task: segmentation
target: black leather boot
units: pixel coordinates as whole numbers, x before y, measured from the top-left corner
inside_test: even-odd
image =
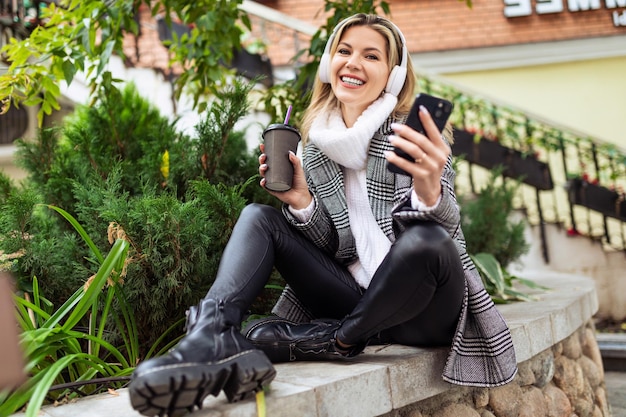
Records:
[[[363,351],[365,344],[344,349],[340,348],[336,343],[336,333],[341,324],[340,320],[325,319],[315,320],[305,323],[296,323],[276,316],[272,316],[251,322],[244,328],[243,332],[247,339],[256,347],[264,351],[270,360],[275,363],[302,360],[321,360],[355,356]]]
[[[229,308],[224,302],[212,299],[203,299],[197,307],[190,308],[187,320],[187,334],[174,349],[164,356],[147,360],[139,365],[134,372],[129,387],[130,400],[133,407],[142,414],[148,416],[180,416],[192,411],[196,407],[201,408],[204,398],[210,395],[217,396],[223,389],[229,402],[238,401],[257,391],[272,381],[276,373],[270,361],[264,353],[249,343],[239,331],[239,314],[234,307]]]

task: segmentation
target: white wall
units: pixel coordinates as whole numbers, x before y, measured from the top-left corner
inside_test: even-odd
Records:
[[[613,143],[626,149],[626,135],[623,122],[626,112],[626,34],[615,36],[582,38],[568,41],[542,42],[485,48],[481,48],[414,54],[412,58],[416,67],[429,74],[440,76],[470,93],[475,93],[502,105],[527,112],[531,116],[577,134],[588,135],[600,141]]]
[[[563,227],[556,224],[545,224],[547,248],[550,262],[546,264],[543,258],[540,231],[537,225],[527,229],[527,241],[532,245],[529,253],[522,257],[519,265],[513,265],[511,269],[521,275],[528,271],[555,271],[591,277],[596,285],[599,307],[596,317],[604,319],[609,318],[618,321],[626,320],[626,258],[623,252],[603,249],[600,242],[595,242],[585,236],[568,236]]]
[[[487,96],[510,104],[519,109],[601,140],[618,145],[626,149],[626,131],[623,126],[626,115],[626,56],[585,61],[539,65],[497,70],[465,72],[445,75],[455,82]]]

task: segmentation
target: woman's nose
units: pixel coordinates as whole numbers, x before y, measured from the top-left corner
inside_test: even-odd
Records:
[[[358,62],[358,58],[354,55],[352,55],[348,60],[346,63],[346,67],[349,68],[358,68],[359,64]]]

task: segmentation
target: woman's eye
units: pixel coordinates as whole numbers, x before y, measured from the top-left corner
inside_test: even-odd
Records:
[[[343,55],[348,55],[350,53],[347,49],[341,48],[337,50],[337,53]]]
[[[367,59],[372,60],[377,60],[379,59],[378,56],[374,55],[367,55]]]

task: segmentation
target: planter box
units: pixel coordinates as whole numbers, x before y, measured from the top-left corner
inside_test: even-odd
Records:
[[[259,82],[268,88],[274,85],[273,70],[272,64],[269,59],[258,54],[253,54],[249,52],[242,47],[241,49],[235,49],[233,52],[233,56],[232,61],[229,66],[232,68],[236,68],[238,74],[247,78],[252,79],[256,77],[262,77]]]
[[[524,155],[520,152],[502,145],[495,141],[484,138],[477,142],[474,141],[474,134],[463,130],[455,130],[454,135],[455,141],[452,147],[453,154],[457,156],[461,156],[470,163],[478,165],[488,169],[492,169],[498,166],[502,166],[503,170],[502,174],[506,177],[517,179],[540,190],[550,190],[554,188],[549,165],[531,156]]]
[[[626,203],[617,192],[596,184],[590,183],[579,178],[567,181],[568,198],[571,204],[583,206],[609,217],[615,218],[626,222]]]
[[[15,140],[21,138],[28,129],[29,116],[24,106],[16,107],[12,105],[6,114],[0,114],[0,145],[11,144]]]
[[[233,49],[233,56],[230,64],[221,63],[230,68],[235,68],[238,74],[252,80],[256,77],[262,77],[259,82],[269,88],[274,85],[273,68],[269,59],[258,54],[252,54],[242,47]],[[190,34],[191,30],[188,26],[175,22],[168,23],[164,18],[157,18],[157,29],[161,42],[172,41],[174,32],[178,39],[185,34]]]

